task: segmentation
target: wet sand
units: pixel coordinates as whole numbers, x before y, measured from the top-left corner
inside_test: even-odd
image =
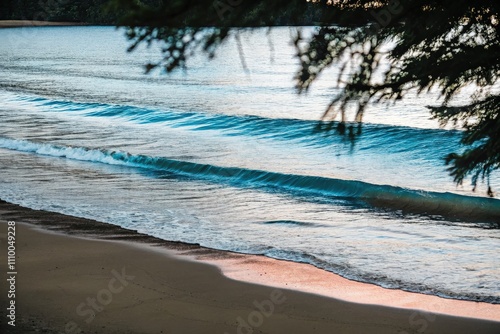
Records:
[[[49,212],[31,210],[0,201],[0,233],[2,270],[6,276],[6,255],[7,221],[16,221],[16,329],[5,323],[10,320],[3,314],[0,321],[1,333],[76,333],[80,331],[86,333],[373,333],[500,333],[500,314],[498,306],[483,303],[461,302],[458,312],[468,309],[468,317],[429,313],[406,308],[426,309],[429,305],[421,304],[418,295],[395,290],[381,290],[387,293],[400,293],[401,307],[389,307],[380,305],[396,298],[377,299],[377,287],[345,280],[337,276],[306,265],[207,249],[200,246],[164,241],[111,225]],[[1,309],[6,310],[8,300],[5,283],[1,292]],[[333,298],[342,290],[344,295],[365,304]],[[226,276],[273,285],[267,286],[235,280]],[[417,295],[410,301],[404,301],[407,295]],[[313,293],[297,291],[306,289]],[[493,321],[478,318],[497,319]]]

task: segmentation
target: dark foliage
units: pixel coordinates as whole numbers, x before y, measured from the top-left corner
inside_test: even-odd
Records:
[[[346,110],[354,107],[356,117],[350,121],[361,123],[367,103],[374,101],[397,101],[413,90],[422,93],[436,88],[441,95],[437,106],[429,106],[431,114],[443,124],[451,123],[465,130],[462,141],[466,148],[463,152],[450,153],[445,159],[456,182],[461,184],[470,174],[474,188],[479,180],[489,180],[490,174],[500,166],[500,98],[498,94],[498,76],[500,72],[500,42],[499,38],[500,2],[491,0],[470,1],[466,0],[407,0],[351,1],[347,0],[321,1],[282,1],[254,2],[237,0],[205,1],[166,1],[156,6],[148,6],[134,0],[114,0],[117,6],[128,11],[120,23],[129,27],[128,36],[133,42],[131,50],[141,43],[164,41],[164,58],[157,63],[147,65],[148,71],[160,66],[168,72],[186,65],[187,58],[195,52],[205,52],[212,58],[216,49],[230,34],[238,31],[237,27],[273,26],[282,24],[301,25],[313,22],[322,26],[312,37],[302,38],[299,33],[294,41],[301,64],[296,77],[298,92],[306,92],[324,69],[332,65],[340,69],[337,79],[339,94],[334,95],[324,115],[324,121],[339,120],[336,126],[329,124],[324,128],[334,128],[351,136],[360,133],[359,127],[347,125]],[[468,105],[456,106],[453,100],[462,88],[471,85],[477,88]],[[383,59],[390,62],[390,68],[382,68]],[[492,196],[490,187],[487,192]]]
[[[82,22],[98,24],[114,24],[122,12],[111,12],[105,9],[110,0],[15,0],[2,0],[0,7],[0,19],[9,20],[28,20],[51,21],[74,22]]]

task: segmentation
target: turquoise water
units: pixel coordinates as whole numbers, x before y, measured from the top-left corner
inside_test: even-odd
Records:
[[[165,239],[197,243],[204,246],[306,262],[353,279],[391,287],[451,297],[499,303],[500,299],[500,261],[498,257],[500,201],[486,197],[484,184],[474,194],[469,183],[457,188],[448,175],[442,159],[449,152],[461,150],[459,130],[441,129],[428,116],[425,106],[437,98],[433,94],[410,98],[394,105],[371,105],[368,111],[362,135],[355,143],[336,135],[315,131],[318,119],[335,91],[326,74],[307,95],[296,95],[292,78],[298,66],[289,42],[290,29],[280,28],[270,33],[275,51],[270,50],[265,31],[243,32],[245,57],[250,73],[243,70],[235,43],[228,41],[210,64],[202,57],[192,58],[185,73],[143,75],[142,65],[160,56],[155,47],[127,55],[123,33],[110,27],[0,29],[0,172],[0,198],[26,206],[92,218],[133,229]],[[491,186],[500,189],[500,179],[495,174]]]

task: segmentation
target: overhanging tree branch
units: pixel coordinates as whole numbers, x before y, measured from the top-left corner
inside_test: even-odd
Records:
[[[298,34],[295,40],[300,66],[296,79],[298,93],[307,91],[325,69],[335,65],[338,69],[336,80],[340,93],[333,97],[324,114],[323,121],[333,121],[340,115],[339,129],[345,134],[346,108],[355,104],[356,116],[352,121],[361,123],[366,107],[370,102],[401,100],[411,90],[420,94],[436,88],[440,95],[440,105],[429,107],[432,115],[444,124],[450,122],[465,129],[462,142],[467,148],[464,152],[450,153],[445,160],[455,181],[460,184],[469,175],[475,188],[479,179],[488,180],[491,173],[499,168],[500,156],[500,140],[498,78],[500,71],[500,2],[491,0],[470,1],[466,0],[390,0],[367,1],[355,0],[307,1],[303,0],[289,1],[280,0],[256,2],[238,0],[162,1],[155,8],[133,0],[114,0],[117,7],[127,12],[120,24],[128,27],[128,36],[132,42],[132,49],[139,44],[160,41],[164,42],[163,61],[148,65],[148,70],[162,66],[168,72],[186,65],[186,61],[193,52],[204,52],[211,58],[218,46],[240,27],[251,27],[285,25],[305,25],[313,23],[321,27],[310,37],[304,38]],[[455,97],[465,86],[476,85],[477,89],[469,104],[458,107],[451,105]]]

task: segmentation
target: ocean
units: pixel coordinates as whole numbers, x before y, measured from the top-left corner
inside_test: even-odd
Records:
[[[222,45],[213,61],[197,55],[188,61],[188,68],[168,75],[159,72],[145,75],[143,65],[160,59],[159,45],[128,53],[124,32],[111,27],[4,28],[0,32],[0,199],[25,206],[99,220],[168,240],[195,243],[207,247],[308,263],[351,279],[387,287],[453,298],[500,303],[500,200],[487,197],[484,183],[474,193],[469,181],[458,187],[447,173],[443,158],[447,153],[460,151],[461,130],[439,127],[437,121],[430,119],[426,105],[440,103],[434,92],[413,96],[394,104],[371,104],[367,110],[362,135],[353,141],[337,134],[317,130],[318,122],[330,99],[338,92],[328,75],[339,69],[328,69],[306,94],[297,94],[293,80],[298,64],[290,37],[296,28],[242,31],[243,53],[239,54],[236,43],[231,39]],[[467,88],[454,102],[466,102],[474,88]],[[490,181],[494,190],[500,189],[498,172]]]

